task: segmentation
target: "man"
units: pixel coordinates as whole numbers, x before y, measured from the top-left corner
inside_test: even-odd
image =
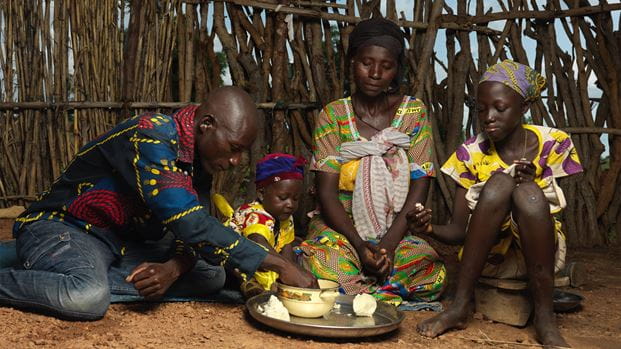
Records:
[[[144,263],[136,267],[126,278],[145,298],[156,298],[164,294],[179,277],[193,268],[195,253],[207,262],[194,272],[203,278],[196,286],[215,291],[223,286],[223,272],[214,268],[219,265],[235,270],[244,278],[251,277],[258,268],[279,272],[282,283],[304,287],[313,287],[317,282],[311,275],[274,253],[224,227],[200,205],[192,180],[196,166],[211,174],[238,165],[242,154],[254,141],[257,130],[257,110],[250,96],[236,86],[216,89],[202,105],[183,108],[172,116],[148,113],[126,120],[104,135],[84,146],[51,187],[17,219],[14,230],[21,267],[0,269],[0,304],[32,309],[68,319],[93,320],[103,317],[110,303],[110,282],[108,272],[111,265],[117,265],[126,251],[126,241],[160,240],[167,229],[178,239],[172,258],[162,263]]]

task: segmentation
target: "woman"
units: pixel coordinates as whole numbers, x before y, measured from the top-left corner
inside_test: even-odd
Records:
[[[338,281],[346,294],[371,293],[378,299],[398,304],[404,299],[431,301],[437,299],[443,289],[446,271],[437,254],[426,241],[413,236],[406,236],[407,228],[405,213],[414,209],[416,203],[424,203],[433,175],[431,126],[425,105],[415,98],[398,94],[404,55],[403,34],[399,27],[386,19],[374,18],[359,23],[350,35],[347,59],[352,68],[356,91],[352,96],[331,102],[322,110],[315,125],[312,170],[316,172],[316,183],[320,212],[311,219],[308,240],[302,243],[298,250],[302,264],[319,278]]]
[[[528,278],[534,306],[534,324],[538,339],[545,346],[567,347],[557,327],[552,303],[554,271],[564,267],[565,245],[560,222],[553,217],[565,206],[565,198],[555,179],[582,172],[582,168],[570,137],[562,131],[547,127],[523,124],[524,114],[545,86],[545,79],[537,72],[522,64],[506,60],[489,68],[478,85],[477,100],[478,119],[483,132],[462,144],[442,167],[442,171],[457,182],[451,223],[446,225],[431,225],[431,210],[419,210],[408,217],[412,231],[431,234],[445,242],[464,243],[455,299],[448,310],[418,325],[418,331],[425,336],[435,337],[452,328],[465,328],[472,310],[474,285],[479,276],[514,279]]]

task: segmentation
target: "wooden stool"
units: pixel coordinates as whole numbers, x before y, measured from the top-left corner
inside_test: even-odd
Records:
[[[527,295],[527,282],[518,280],[497,279],[481,277],[475,288],[475,297],[476,311],[481,313],[486,317],[491,320],[515,326],[525,326],[529,318],[532,311],[532,307]]]
[[[481,277],[475,288],[475,299],[476,311],[481,313],[486,317],[491,320],[515,326],[525,326],[532,312],[532,306],[527,293],[527,282],[522,280],[498,279]],[[565,277],[555,278],[555,287],[569,285],[569,278]]]

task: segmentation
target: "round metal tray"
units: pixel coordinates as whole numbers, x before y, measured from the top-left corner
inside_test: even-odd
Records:
[[[336,302],[339,306],[334,308],[327,314],[319,318],[305,318],[292,316],[289,322],[268,317],[259,312],[258,306],[267,302],[273,293],[263,293],[248,300],[246,306],[251,316],[259,322],[276,329],[300,335],[339,338],[362,337],[380,335],[397,329],[406,315],[392,305],[382,302],[378,302],[378,306],[372,317],[359,317],[354,314],[352,305],[353,296],[339,295]]]

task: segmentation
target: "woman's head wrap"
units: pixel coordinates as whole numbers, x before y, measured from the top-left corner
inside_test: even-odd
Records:
[[[256,165],[256,177],[255,181],[257,188],[261,188],[282,180],[289,179],[303,180],[304,166],[306,162],[304,158],[282,153],[273,153],[267,155],[258,161]]]
[[[378,17],[359,22],[349,36],[349,41],[346,58],[346,62],[349,64],[360,48],[374,45],[382,47],[389,50],[398,62],[399,70],[397,75],[391,84],[392,89],[398,87],[403,72],[404,60],[404,34],[400,27],[393,22],[384,18]]]
[[[488,68],[479,82],[492,81],[501,82],[506,86],[514,90],[522,96],[527,101],[535,100],[540,97],[541,92],[546,86],[546,80],[541,74],[527,66],[510,60],[505,60]]]

